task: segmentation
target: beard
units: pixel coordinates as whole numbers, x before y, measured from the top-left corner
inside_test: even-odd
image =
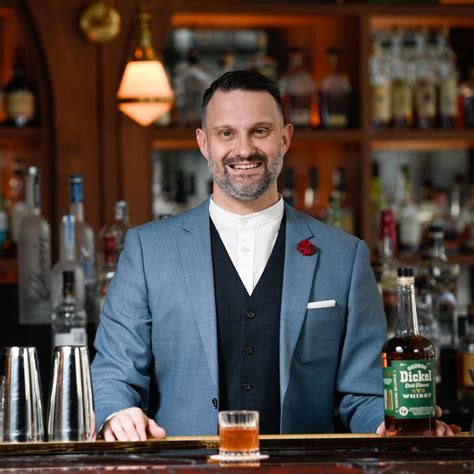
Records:
[[[236,157],[225,158],[221,163],[211,159],[208,160],[208,167],[211,175],[214,181],[222,190],[235,199],[242,201],[250,201],[255,200],[264,194],[276,181],[281,171],[283,164],[283,155],[278,155],[271,162],[265,154],[255,154],[243,159]],[[243,163],[261,163],[259,168],[254,169],[260,174],[260,167],[263,167],[265,172],[258,177],[250,175],[233,176],[228,170],[227,166],[233,165]]]

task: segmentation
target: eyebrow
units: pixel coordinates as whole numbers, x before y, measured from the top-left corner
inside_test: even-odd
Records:
[[[273,127],[275,126],[274,122],[270,121],[262,121],[251,125],[250,128],[269,127]],[[235,129],[235,127],[229,124],[221,124],[223,125],[219,125],[212,127],[212,130],[225,129]]]

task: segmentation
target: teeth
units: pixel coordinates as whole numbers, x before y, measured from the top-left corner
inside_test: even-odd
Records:
[[[236,164],[231,166],[236,169],[246,170],[256,168],[260,165],[258,163],[256,164]]]

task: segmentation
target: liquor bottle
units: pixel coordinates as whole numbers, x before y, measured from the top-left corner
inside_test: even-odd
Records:
[[[384,128],[388,127],[391,121],[392,106],[392,102],[391,59],[391,49],[392,45],[390,39],[383,39],[375,37],[373,41],[373,52],[369,60],[369,71],[372,94],[372,113],[371,122],[373,128]]]
[[[396,29],[392,35],[391,68],[392,120],[392,126],[395,128],[404,128],[411,127],[413,122],[413,98],[415,41],[409,36],[404,34],[400,29]]]
[[[370,196],[372,204],[374,217],[374,222],[373,220],[375,230],[374,235],[379,236],[380,234],[381,212],[388,207],[387,199],[382,185],[382,181],[380,177],[379,169],[379,165],[377,161],[373,161],[372,166],[372,176],[371,181]]]
[[[175,85],[177,121],[180,126],[195,126],[200,124],[201,118],[201,99],[204,92],[212,81],[212,75],[206,71],[200,63],[199,51],[194,47],[188,51],[186,58],[186,64],[177,69],[175,73]]]
[[[454,128],[456,121],[458,112],[457,107],[458,73],[456,69],[456,58],[454,53],[448,42],[449,32],[449,27],[444,27],[438,36],[438,41],[437,62],[436,60],[439,89],[438,96],[439,124],[441,128]]]
[[[8,203],[10,212],[11,226],[11,236],[13,253],[15,253],[15,247],[18,243],[18,237],[20,225],[22,220],[27,213],[27,208],[25,200],[25,181],[26,169],[22,159],[16,158],[13,163],[12,168],[12,177],[10,181]]]
[[[4,207],[4,200],[3,195],[0,194],[0,257],[6,257],[8,253],[8,232],[9,228],[8,223],[8,215]]]
[[[470,304],[468,308],[466,332],[460,339],[459,344],[458,363],[459,371],[458,375],[459,393],[462,397],[474,397],[474,381],[470,373],[474,371],[474,305]]]
[[[433,435],[435,427],[436,385],[435,351],[431,342],[419,334],[415,297],[413,268],[398,268],[398,311],[396,329],[396,335],[384,344],[382,351],[385,423],[387,434],[393,436]]]
[[[36,167],[28,167],[26,178],[26,192],[27,214],[21,221],[18,238],[19,301],[19,308],[20,324],[49,324],[51,319],[50,282],[51,258],[51,240],[49,224],[41,214],[40,201],[40,170]]]
[[[95,306],[96,277],[95,254],[95,238],[93,230],[84,220],[84,202],[83,179],[81,175],[76,174],[72,174],[69,179],[70,185],[70,214],[75,217],[74,225],[75,241],[76,259],[79,263],[83,271],[85,284],[85,308],[90,321],[95,318],[94,310]]]
[[[318,171],[315,166],[311,166],[309,170],[308,177],[308,184],[305,190],[304,199],[304,204],[306,208],[310,210],[314,206],[319,204],[320,199],[319,192],[318,187],[319,189],[318,178]]]
[[[23,56],[23,50],[20,48],[16,48],[14,61],[12,78],[5,88],[7,112],[8,116],[8,123],[16,126],[21,127],[33,124],[36,118],[35,101],[35,95],[33,86],[27,81],[24,67]]]
[[[429,227],[428,242],[428,247],[423,257],[422,265],[419,273],[429,279],[430,285],[430,289],[433,299],[433,305],[434,313],[440,325],[441,334],[440,339],[440,345],[441,349],[448,348],[456,348],[458,335],[457,328],[457,286],[459,274],[459,266],[450,264],[445,253],[444,242],[444,233],[442,227],[437,225],[432,225]]]
[[[328,56],[328,60],[331,71],[328,76],[322,79],[319,89],[319,99],[321,123],[324,128],[343,128],[349,126],[349,121],[351,89],[351,85],[349,77],[345,74],[339,72],[340,52],[338,48],[332,47],[327,50]]]
[[[111,281],[116,271],[118,260],[117,245],[115,237],[109,234],[102,237],[103,259],[103,263],[99,269],[98,278],[97,305],[96,312],[100,314],[103,304],[106,295]]]
[[[51,293],[52,307],[55,308],[59,305],[62,299],[63,283],[63,271],[72,271],[74,274],[74,282],[75,286],[74,291],[77,308],[82,311],[85,306],[85,282],[84,273],[77,258],[75,238],[75,217],[72,215],[63,215],[60,226],[60,256],[58,261],[53,267],[51,271]]]
[[[87,345],[86,321],[87,321],[85,310],[77,304],[75,290],[76,286],[75,277],[75,272],[71,270],[64,270],[61,275],[62,277],[62,297],[59,304],[54,310],[52,314],[52,327],[53,347],[64,345]]]
[[[185,177],[184,172],[179,168],[176,173],[176,181],[174,201],[174,213],[182,212],[189,208],[188,201],[188,188]]]
[[[474,187],[472,184],[469,188],[468,198],[467,201],[461,210],[459,221],[459,225],[461,229],[461,249],[465,251],[470,252],[474,251]]]
[[[474,128],[474,67],[472,64],[468,70],[468,75],[466,80],[462,81],[459,87],[459,95],[458,99],[460,103],[460,108],[462,111],[462,124],[465,128],[470,129]]]
[[[165,165],[164,160],[160,157],[156,157],[153,163],[153,170],[152,189],[153,201],[152,206],[154,219],[159,219],[173,215],[173,205],[169,190],[167,188],[165,177]]]
[[[385,209],[381,212],[380,233],[380,237],[378,249],[379,258],[376,263],[375,271],[378,276],[379,289],[382,297],[385,315],[387,320],[387,333],[388,337],[393,337],[395,332],[397,313],[397,269],[400,263],[395,259],[396,247],[396,229],[395,214],[392,209]]]
[[[315,91],[315,85],[311,74],[304,65],[304,56],[303,51],[299,48],[291,48],[288,53],[289,65],[287,70],[279,82],[279,87],[285,114],[286,121],[290,122],[296,127],[310,127],[312,124],[312,113],[314,105]]]
[[[425,129],[434,127],[436,119],[437,105],[437,98],[436,91],[437,89],[435,67],[435,56],[431,52],[433,49],[433,44],[436,40],[428,36],[424,31],[416,35],[417,49],[417,55],[415,63],[415,80],[414,99],[416,122],[417,128]]]
[[[268,37],[266,32],[262,31],[257,34],[256,41],[257,51],[250,61],[249,65],[249,69],[257,71],[266,76],[277,84],[278,78],[277,67],[277,63],[276,59],[271,56],[267,54],[268,41]]]
[[[115,203],[114,210],[114,220],[111,224],[103,226],[99,233],[99,268],[104,266],[106,249],[104,245],[104,237],[109,236],[113,237],[115,244],[115,250],[117,254],[117,259],[119,258],[124,246],[125,235],[130,226],[128,204],[125,200],[120,200]]]

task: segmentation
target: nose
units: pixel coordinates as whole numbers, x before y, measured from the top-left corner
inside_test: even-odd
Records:
[[[251,137],[246,134],[243,134],[239,136],[238,140],[236,140],[234,153],[241,158],[248,158],[256,153],[256,148]]]

